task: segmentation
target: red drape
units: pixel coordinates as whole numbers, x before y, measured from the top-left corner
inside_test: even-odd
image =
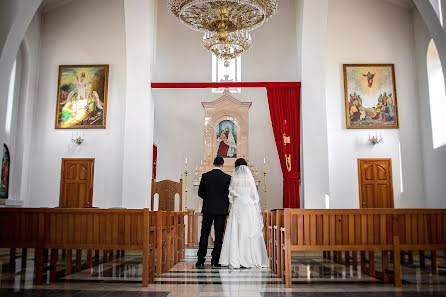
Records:
[[[295,87],[293,88],[268,87],[267,91],[269,108],[276,145],[283,175],[283,208],[300,208],[299,182],[300,178],[300,88]],[[291,156],[291,171],[287,165],[286,156]],[[289,138],[289,143],[284,144],[284,136]]]
[[[154,143],[153,148],[153,156],[152,173],[152,179],[155,179],[156,181],[157,165],[157,147]]]

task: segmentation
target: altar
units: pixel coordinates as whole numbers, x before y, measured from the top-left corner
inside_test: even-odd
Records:
[[[195,170],[193,180],[193,186],[199,186],[202,175],[214,168],[213,161],[216,156],[220,156],[224,158],[224,165],[221,169],[226,173],[232,176],[235,166],[235,161],[239,158],[245,158],[252,173],[257,187],[258,188],[260,184],[259,173],[250,162],[249,157],[248,145],[249,137],[249,112],[252,102],[243,102],[232,96],[228,88],[223,91],[222,96],[211,102],[201,102],[205,112],[204,119],[204,156]],[[191,241],[190,247],[198,245],[199,236],[201,227],[201,213],[195,213],[195,209],[190,209],[189,217],[187,221],[188,227],[188,240]],[[213,245],[214,231],[212,226],[211,234],[209,238],[209,245]],[[202,209],[202,199],[198,199],[198,212]]]
[[[216,156],[220,156],[224,158],[225,162],[222,170],[227,174],[232,175],[235,165],[235,161],[239,158],[245,158],[252,173],[257,187],[260,183],[258,171],[250,164],[249,159],[248,143],[249,135],[249,112],[252,102],[242,102],[231,95],[230,91],[226,87],[222,96],[211,102],[201,102],[205,112],[204,121],[204,156],[196,170],[193,182],[193,186],[198,186],[200,182],[202,174],[213,169],[213,161]]]

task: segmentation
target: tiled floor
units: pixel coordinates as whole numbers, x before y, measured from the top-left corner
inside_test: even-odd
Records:
[[[21,258],[17,256],[15,271],[10,272],[8,250],[0,250],[0,296],[46,296],[50,297],[73,296],[111,297],[192,296],[253,296],[260,297],[317,296],[352,297],[387,296],[391,297],[426,296],[446,296],[446,269],[444,253],[438,258],[439,268],[439,275],[432,275],[429,260],[426,261],[426,268],[420,269],[417,259],[412,265],[403,265],[403,288],[394,288],[392,284],[383,284],[380,279],[361,274],[360,267],[356,271],[352,267],[334,263],[333,261],[324,260],[319,253],[296,254],[293,258],[293,288],[287,289],[279,278],[267,269],[211,269],[207,262],[204,269],[197,270],[194,266],[194,250],[187,251],[190,255],[146,288],[141,288],[141,254],[127,252],[125,257],[78,272],[66,277],[63,276],[64,262],[62,258],[58,264],[58,281],[38,286],[33,285],[33,252],[29,250],[29,256],[26,265],[27,269],[21,269]],[[376,254],[376,270],[380,272],[378,254]]]

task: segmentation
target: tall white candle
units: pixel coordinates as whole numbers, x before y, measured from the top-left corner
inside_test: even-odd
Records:
[[[264,164],[266,164],[266,158],[264,158]]]
[[[185,162],[187,165],[187,158],[186,156]]]

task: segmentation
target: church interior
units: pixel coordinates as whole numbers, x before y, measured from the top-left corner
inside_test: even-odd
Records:
[[[337,296],[446,296],[446,115],[446,0],[1,0],[0,5],[0,137],[3,157],[0,184],[0,296]],[[269,259],[269,268],[236,269],[211,267],[210,257],[216,234],[212,231],[204,270],[195,268],[204,204],[197,191],[203,174],[214,169],[214,157],[224,157],[223,172],[232,175],[237,157],[246,159],[257,188],[263,223],[263,236]]]

